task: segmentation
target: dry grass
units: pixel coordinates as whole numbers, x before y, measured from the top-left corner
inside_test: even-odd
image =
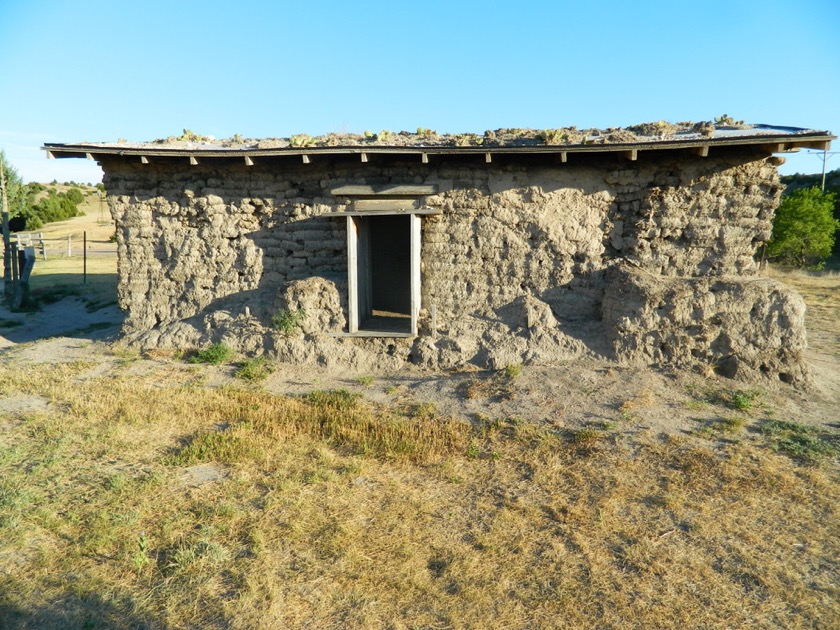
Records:
[[[840,319],[837,315],[840,307],[840,272],[812,272],[801,270],[783,270],[769,265],[767,275],[790,286],[803,296],[807,304],[806,322],[809,338],[809,345],[819,347],[821,352],[829,356],[840,357]]]
[[[139,359],[129,355],[103,376],[85,364],[22,366],[10,359],[0,364],[0,400],[31,395],[50,402],[45,411],[0,415],[0,618],[6,628],[149,627],[317,628],[752,627],[834,627],[840,619],[840,516],[836,500],[840,486],[834,449],[816,465],[804,465],[773,448],[778,435],[756,430],[748,413],[736,410],[739,439],[715,442],[675,437],[620,437],[593,430],[569,435],[513,419],[493,418],[472,426],[438,417],[434,408],[400,410],[371,404],[344,390],[315,392],[304,398],[274,396],[255,389],[205,388],[200,385],[205,368],[164,361],[152,362],[141,381],[131,371]],[[642,395],[625,403],[629,412],[653,403]]]

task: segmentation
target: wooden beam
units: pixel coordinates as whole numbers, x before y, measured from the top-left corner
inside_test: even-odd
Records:
[[[486,152],[485,155],[485,162],[487,163],[491,163],[492,161],[492,155],[490,152]]]
[[[85,154],[87,160],[92,160],[94,159],[92,154],[88,152],[88,153]]]
[[[568,153],[565,151],[563,151],[559,153],[559,159],[561,163],[567,163],[568,157]]]
[[[362,164],[363,163],[367,163],[368,161],[368,157],[367,153],[363,152],[360,155]]]
[[[769,143],[768,144],[764,144],[761,148],[766,151],[770,153],[776,153],[785,152],[785,143]]]
[[[53,152],[48,150],[49,151],[46,151],[48,160],[49,159],[55,159],[55,156]]]
[[[623,153],[624,157],[629,160],[632,161],[636,161],[638,157],[638,150],[636,149],[630,149],[632,150],[624,151]]]
[[[189,161],[190,159],[190,164],[194,166],[199,164],[198,160],[193,156],[190,156]]]
[[[708,157],[709,151],[709,146],[710,145],[706,144],[701,146],[692,148],[692,152],[701,157]]]
[[[348,309],[349,313],[348,322],[348,331],[350,334],[357,333],[359,325],[358,302],[359,289],[358,284],[358,236],[356,223],[352,216],[347,216],[346,228],[348,261],[347,267],[348,273]]]
[[[410,332],[417,336],[418,322],[422,299],[421,280],[422,282],[421,265],[421,220],[419,216],[413,215],[409,218],[410,226],[410,246],[409,250],[410,264],[410,305],[411,327]]]
[[[302,154],[302,161],[304,164],[308,164],[312,162],[311,161],[309,155],[305,154]]]
[[[388,184],[379,186],[363,185],[347,185],[331,189],[330,193],[335,196],[420,196],[437,194],[438,190],[438,184],[422,185],[409,185]]]
[[[832,141],[814,141],[812,142],[801,142],[803,143],[795,142],[793,144],[794,147],[800,147],[821,150],[829,150]]]
[[[429,162],[428,154],[426,153],[422,153],[421,156],[421,162],[425,164]]]
[[[149,160],[146,156],[142,156],[141,154],[140,159],[141,164],[149,164]]]
[[[247,166],[253,166],[254,164],[254,162],[252,158],[248,156],[244,156],[244,161]]]
[[[394,216],[417,215],[423,216],[434,215],[442,215],[444,211],[440,208],[434,208],[425,207],[421,208],[397,210],[351,210],[331,212],[318,215],[320,217],[336,217],[359,216]]]
[[[353,208],[355,212],[372,211],[402,211],[419,208],[419,203],[417,199],[395,198],[377,198],[375,199],[356,199],[353,203]]]

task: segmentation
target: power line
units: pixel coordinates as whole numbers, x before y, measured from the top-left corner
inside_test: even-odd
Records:
[[[823,166],[822,171],[821,188],[822,192],[825,192],[826,168],[826,163],[828,159],[833,156],[840,154],[840,151],[830,152],[826,150],[821,151],[815,150],[805,150],[809,154],[815,155],[822,160]]]

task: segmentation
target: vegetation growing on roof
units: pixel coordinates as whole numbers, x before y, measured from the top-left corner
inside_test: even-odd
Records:
[[[715,118],[714,121],[717,126],[721,126],[738,128],[742,128],[746,126],[743,120],[736,120],[732,117],[727,114],[724,114]]]
[[[307,147],[316,145],[316,140],[307,134],[298,134],[296,135],[292,135],[290,139],[290,146],[295,147]]]
[[[622,128],[598,129],[594,128],[578,130],[575,126],[542,129],[520,128],[502,128],[486,131],[482,134],[466,133],[440,133],[430,128],[418,127],[414,132],[382,130],[377,133],[367,129],[362,134],[333,132],[318,136],[295,134],[288,138],[245,139],[239,133],[226,140],[217,141],[211,136],[204,136],[185,128],[182,135],[155,140],[156,144],[176,144],[182,142],[217,142],[223,146],[238,146],[247,145],[262,149],[369,145],[406,146],[520,146],[601,144],[626,143],[672,138],[682,134],[698,134],[709,137],[719,128],[749,129],[753,127],[724,113],[710,121],[692,122],[688,121],[673,123],[662,120],[637,124]]]
[[[660,120],[621,127],[578,129],[574,126],[542,129],[534,129],[515,127],[487,130],[482,135],[470,132],[460,133],[441,133],[426,127],[419,127],[414,131],[403,131],[395,132],[385,129],[377,133],[368,129],[361,133],[331,132],[323,135],[295,134],[288,138],[247,139],[238,134],[224,140],[217,140],[212,136],[204,136],[186,128],[181,135],[153,140],[155,144],[176,145],[183,142],[215,143],[225,147],[240,147],[245,146],[261,149],[352,146],[367,145],[421,147],[459,147],[474,146],[479,147],[526,146],[566,146],[596,144],[611,144],[655,141],[696,134],[705,137],[710,137],[719,129],[753,129],[754,125],[747,124],[726,113],[711,120],[697,122],[685,121],[674,123]],[[127,144],[127,140],[119,139],[118,144]]]
[[[190,129],[184,128],[183,133],[179,136],[170,136],[166,138],[154,140],[154,143],[161,144],[170,144],[178,142],[191,142],[195,143],[202,142],[214,142],[215,138],[212,136],[206,136],[196,133]],[[125,142],[122,140],[118,140],[118,142]]]

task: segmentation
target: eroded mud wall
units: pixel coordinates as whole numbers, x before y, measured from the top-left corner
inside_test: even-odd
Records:
[[[347,184],[436,184],[440,193],[420,199],[424,206],[440,209],[442,214],[422,218],[422,338],[401,350],[402,357],[434,366],[473,360],[487,365],[523,359],[551,363],[590,349],[602,352],[601,303],[606,286],[605,269],[625,260],[656,276],[686,278],[755,273],[754,251],[770,234],[772,213],[781,190],[773,160],[744,151],[706,157],[652,153],[633,162],[617,157],[574,159],[565,164],[541,162],[513,163],[506,157],[487,164],[478,159],[422,164],[378,165],[314,160],[310,165],[268,161],[249,167],[235,160],[189,165],[186,160],[144,164],[113,160],[103,163],[112,211],[116,220],[120,260],[119,302],[127,314],[125,331],[161,343],[177,332],[179,342],[200,343],[217,337],[228,321],[250,329],[248,349],[258,349],[260,333],[266,335],[265,348],[286,344],[271,339],[271,314],[283,305],[289,283],[317,276],[333,287],[334,295],[319,302],[346,310],[346,218],[328,215],[348,209],[350,199],[332,197],[330,189]],[[428,312],[435,305],[438,330],[429,330]],[[345,322],[344,317],[327,316],[322,320]]]

